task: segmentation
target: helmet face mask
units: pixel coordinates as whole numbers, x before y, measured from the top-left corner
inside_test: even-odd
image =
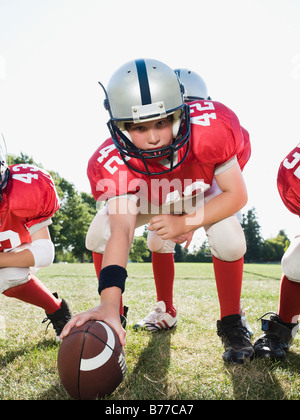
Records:
[[[187,155],[189,150],[190,122],[189,108],[185,106],[181,118],[179,131],[185,133],[184,135],[178,135],[171,145],[156,149],[146,150],[137,148],[130,139],[129,133],[125,130],[121,130],[115,122],[111,120],[107,123],[114,143],[120,154],[125,164],[131,169],[139,173],[151,176],[152,175],[159,175],[170,172],[178,167],[183,162]],[[141,165],[136,165],[131,160],[138,159],[143,162],[144,169],[141,169]],[[179,150],[184,147],[185,146],[184,153],[180,160],[177,159]],[[157,163],[164,161],[164,160],[168,160],[168,165],[159,167],[158,168]],[[155,168],[152,166],[156,163]]]
[[[172,171],[182,163],[186,156],[189,148],[190,124],[189,108],[183,101],[183,87],[173,70],[159,61],[148,59],[142,59],[129,62],[116,71],[110,80],[107,89],[100,83],[105,93],[106,97],[104,104],[110,115],[108,125],[113,141],[123,160],[129,168],[139,173],[150,175],[158,175]],[[167,118],[169,114],[173,116],[173,144],[158,149],[146,150],[139,149],[135,146],[126,128],[127,123],[140,124],[144,122]],[[166,160],[170,163],[166,166],[156,164],[161,160]],[[184,147],[185,149],[178,160],[178,151]]]

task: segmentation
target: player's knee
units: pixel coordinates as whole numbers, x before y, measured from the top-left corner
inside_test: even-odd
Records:
[[[286,277],[291,281],[296,282],[300,282],[300,266],[299,262],[300,258],[300,235],[292,240],[290,245],[283,257],[281,262],[282,268],[282,270]]]
[[[236,242],[235,244],[231,243],[230,246],[226,245],[225,247],[220,247],[216,250],[212,250],[213,255],[214,255],[219,259],[224,261],[231,262],[236,261],[243,257],[246,251],[246,242],[244,241],[242,242]]]
[[[91,251],[95,251],[99,245],[99,239],[96,234],[97,233],[90,229],[89,229],[86,236],[85,243],[87,249]]]
[[[151,252],[162,253],[170,253],[174,252],[175,244],[173,241],[169,240],[164,240],[154,231],[149,231],[148,233],[147,240],[147,244],[148,248]]]
[[[97,235],[96,232],[90,231],[88,231],[86,238],[86,243],[85,241],[86,247],[87,249],[94,252],[103,254],[106,246],[106,241],[103,241],[102,238]]]
[[[0,271],[0,293],[4,293],[7,290],[20,285],[24,284],[28,282],[30,278],[30,269],[28,268],[11,267],[7,267],[5,268],[1,268]]]
[[[235,215],[210,226],[207,232],[208,239],[212,254],[217,258],[221,260],[230,262],[238,260],[243,257],[246,251],[246,241],[244,233],[242,228]]]
[[[105,248],[108,240],[110,236],[110,229],[109,218],[108,213],[102,210],[103,211],[98,212],[92,222],[88,230],[86,237],[85,244],[87,249],[94,252],[100,253],[104,253]]]

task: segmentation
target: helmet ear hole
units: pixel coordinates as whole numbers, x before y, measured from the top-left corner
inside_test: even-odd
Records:
[[[122,121],[117,121],[116,124],[120,131],[132,142],[132,139],[126,126],[126,122]]]
[[[109,103],[108,99],[104,99],[103,105],[104,105],[105,110],[109,111],[110,107],[109,108]]]

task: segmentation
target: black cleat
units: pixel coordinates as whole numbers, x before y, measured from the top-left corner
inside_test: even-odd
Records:
[[[71,312],[65,300],[63,298],[61,305],[61,306],[58,310],[51,314],[46,314],[47,318],[46,318],[41,322],[43,323],[48,321],[49,320],[50,321],[47,326],[48,329],[49,324],[52,323],[52,325],[55,331],[56,335],[56,341],[59,343],[60,339],[59,337],[64,327],[71,318],[72,316]],[[57,297],[58,297],[56,293],[52,293]]]
[[[248,335],[248,330],[243,326],[240,314],[236,314],[223,317],[221,321],[219,319],[217,322],[217,333],[221,339],[225,349],[225,351],[222,355],[224,362],[230,362],[238,364],[243,364],[247,360],[251,360],[254,355],[254,350]]]
[[[123,307],[123,313],[125,314],[121,315],[120,316],[121,326],[125,329],[126,329],[127,321],[127,317],[128,309],[130,309],[126,306]]]
[[[280,318],[278,314],[272,312],[268,312],[261,317],[262,329],[264,333],[254,344],[255,355],[261,358],[282,361],[286,359],[286,353],[290,348],[293,342],[299,327],[299,323],[284,323]],[[263,318],[266,314],[271,314],[270,319]]]

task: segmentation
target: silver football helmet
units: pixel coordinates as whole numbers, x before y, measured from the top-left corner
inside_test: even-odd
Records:
[[[108,125],[113,141],[126,165],[133,170],[140,173],[150,175],[159,175],[173,170],[181,164],[187,155],[189,148],[190,122],[189,107],[184,103],[183,88],[177,76],[171,68],[159,61],[151,59],[138,59],[126,63],[113,74],[106,88],[99,82],[105,92],[106,98],[104,102],[105,109],[109,112],[110,118]],[[173,141],[172,145],[153,150],[141,150],[134,145],[126,128],[126,123],[139,123],[164,118],[173,115]],[[164,166],[151,168],[151,163],[157,162],[158,156],[161,160],[168,159],[169,163],[168,167]],[[180,160],[177,152],[184,147]]]
[[[185,68],[178,68],[173,71],[178,75],[180,81],[183,85],[185,90],[184,93],[184,100],[187,102],[193,101],[199,99],[203,100],[204,99],[210,100],[211,99],[208,95],[207,87],[205,82],[201,76],[195,72]]]
[[[4,189],[7,184],[8,179],[9,175],[9,170],[7,162],[7,152],[5,140],[3,135],[0,131],[0,202],[3,198],[3,194],[2,190]]]

